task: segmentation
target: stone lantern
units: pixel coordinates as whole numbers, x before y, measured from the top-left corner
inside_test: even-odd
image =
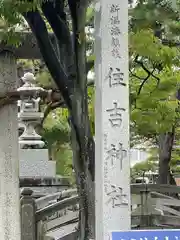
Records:
[[[18,102],[19,108],[18,118],[22,127],[24,127],[24,131],[23,132],[21,136],[20,134],[19,140],[20,148],[43,148],[45,144],[41,139],[42,137],[38,134],[36,132],[35,128],[41,121],[44,116],[44,115],[40,110],[40,100],[42,100],[38,97],[36,97],[36,91],[43,90],[42,88],[35,86],[34,81],[35,83],[35,78],[33,74],[28,72],[27,74],[26,72],[22,78],[24,84],[22,87],[18,88],[18,91],[26,91],[33,92],[34,90],[34,96],[32,97],[24,97]]]
[[[20,146],[19,152],[20,178],[52,178],[56,178],[56,165],[55,161],[49,161],[49,157],[48,150],[44,148],[45,144],[40,135],[36,132],[36,128],[40,123],[45,115],[40,111],[40,102],[41,100],[38,94],[41,91],[45,91],[40,87],[35,86],[35,76],[32,74],[34,73],[26,72],[22,78],[24,84],[18,89],[19,93],[21,90],[21,100],[18,101],[19,111],[18,116],[19,124],[19,128],[21,131],[19,138],[19,148]],[[22,93],[26,92],[26,94]]]

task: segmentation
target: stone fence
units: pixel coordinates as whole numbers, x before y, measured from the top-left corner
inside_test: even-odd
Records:
[[[28,188],[24,188],[21,193],[20,206],[21,204],[21,240],[37,240],[54,239],[47,236],[47,232],[49,232],[55,228],[60,228],[64,225],[69,225],[75,221],[76,223],[78,220],[78,207],[77,205],[79,200],[77,195],[76,189],[71,189],[37,199],[33,198],[33,191]],[[67,240],[71,239],[76,232],[71,230],[69,234],[65,234],[65,235],[57,239]]]
[[[135,229],[153,229],[176,228],[180,229],[180,202],[179,197],[180,191],[180,187],[173,185],[146,184],[132,184],[131,187],[131,227]]]
[[[77,239],[77,228],[79,209],[78,202],[79,200],[76,189],[70,189],[44,196],[37,199],[33,198],[33,191],[28,188],[24,188],[21,193],[21,240],[73,240]],[[132,229],[152,229],[175,228],[180,228],[180,201],[178,197],[180,193],[180,187],[169,185],[147,184],[131,184],[131,225]]]

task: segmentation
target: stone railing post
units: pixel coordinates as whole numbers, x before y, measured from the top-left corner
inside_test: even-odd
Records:
[[[21,193],[21,198],[20,202],[21,206],[21,240],[36,240],[36,225],[35,216],[36,208],[35,199],[33,199],[32,195],[33,191],[32,190],[28,188],[24,188]]]

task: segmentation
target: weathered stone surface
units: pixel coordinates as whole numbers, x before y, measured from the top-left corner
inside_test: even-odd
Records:
[[[70,186],[70,182],[68,177],[62,177],[57,175],[55,178],[51,177],[20,177],[20,187],[37,187],[39,186],[40,188],[48,186],[51,188],[54,186],[65,186],[66,188]]]
[[[18,144],[18,122],[17,118],[18,108],[16,102],[13,103],[0,108],[0,122],[1,120],[0,129],[0,240],[20,240],[20,219],[19,196],[19,173]],[[16,61],[14,57],[11,53],[7,52],[2,52],[0,55],[0,93],[11,91],[15,91],[17,87]]]
[[[73,240],[77,238],[78,234],[76,230],[78,225],[77,223],[72,223],[74,224],[70,224],[60,228],[60,229],[53,230],[47,233],[46,236],[47,237],[51,238],[55,240]]]
[[[32,196],[32,190],[28,189],[23,189],[22,194],[21,201],[20,199],[21,207],[21,240],[36,240],[36,223],[35,214],[36,208],[35,201]]]
[[[48,150],[46,149],[20,149],[19,156],[20,178],[21,177],[39,177],[43,178],[44,177],[55,178],[56,174],[56,162],[54,161],[49,161],[48,156]]]
[[[96,146],[96,163],[95,167],[96,173],[96,239],[101,240],[106,240],[110,239],[110,232],[114,230],[126,230],[130,229],[130,175],[129,152],[129,99],[128,76],[128,0],[100,0],[96,5],[96,21],[95,25],[96,37],[96,46],[95,50],[96,58],[96,95],[95,112],[96,122],[95,120],[96,134],[95,138]]]
[[[33,193],[32,189],[28,188],[23,188],[21,191],[21,195],[26,196],[31,196]]]

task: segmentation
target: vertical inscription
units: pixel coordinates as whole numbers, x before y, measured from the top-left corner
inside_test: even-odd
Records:
[[[123,193],[123,189],[121,187],[111,184],[110,183],[109,190],[110,191],[106,192],[106,193],[109,198],[107,202],[107,204],[112,204],[112,208],[119,207],[123,205],[128,205],[128,202],[127,195]]]
[[[121,127],[122,121],[122,112],[126,111],[125,110],[124,108],[118,107],[118,102],[116,101],[113,102],[114,107],[110,109],[107,109],[106,112],[108,112],[109,116],[109,118],[108,118],[111,125],[111,127]]]
[[[96,99],[96,136],[97,140],[96,145],[96,232],[97,230],[96,239],[101,240],[108,240],[108,233],[114,230],[122,230],[130,228],[130,216],[129,177],[128,144],[129,138],[129,120],[128,116],[129,111],[128,94],[128,51],[127,47],[128,23],[128,1],[122,0],[123,1],[114,0],[108,1],[102,0],[97,3],[96,8],[98,12],[96,28],[97,43],[95,53],[97,55],[99,50],[99,56],[96,55],[96,74],[97,78]]]
[[[126,83],[124,81],[124,73],[119,69],[121,68],[114,68],[110,67],[109,70],[108,74],[105,79],[105,81],[108,80],[109,86],[110,88],[118,86],[126,86]]]
[[[104,159],[104,191],[108,199],[106,202],[107,205],[111,204],[112,208],[120,207],[120,206],[124,205],[128,205],[128,199],[126,194],[124,194],[123,188],[114,184],[111,184],[112,180],[109,175],[109,166],[115,166],[116,163],[117,165],[117,160],[121,161],[120,162],[120,170],[122,170],[123,164],[123,160],[126,156],[127,155],[127,151],[124,149],[123,148],[123,144],[119,142],[117,145],[113,144],[110,144],[110,148],[108,145],[108,135],[106,134],[104,134],[104,150],[106,154],[106,156]]]
[[[111,39],[111,46],[112,48],[111,52],[112,56],[116,59],[120,59],[121,58],[120,51],[120,42],[119,38],[121,34],[120,27],[119,11],[120,9],[119,5],[116,4],[112,4],[110,8],[110,33],[112,38]]]
[[[123,150],[123,145],[120,141],[117,145],[117,147],[115,144],[111,144],[109,149],[107,151],[107,155],[106,159],[110,160],[111,166],[114,166],[117,162],[119,159],[120,163],[120,170],[122,170],[123,164],[123,159],[127,156],[127,152],[124,148]]]

